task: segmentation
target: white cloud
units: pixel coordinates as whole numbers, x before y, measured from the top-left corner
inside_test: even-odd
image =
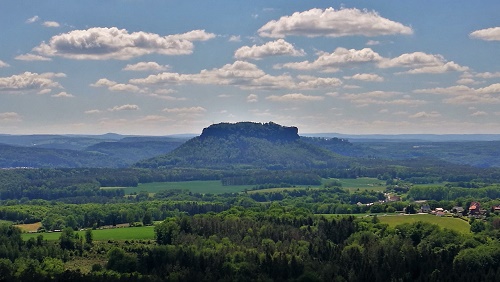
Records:
[[[496,84],[492,84],[486,87],[477,89],[477,93],[486,94],[500,93],[500,83],[494,83]]]
[[[388,105],[411,106],[417,106],[427,104],[427,101],[422,100],[412,99],[410,97],[406,96],[401,97],[402,93],[397,92],[385,91],[372,91],[368,92],[353,94],[345,94],[341,95],[337,94],[336,96],[341,98],[341,99],[350,101],[358,106],[381,105]]]
[[[60,27],[60,24],[58,22],[52,21],[44,21],[42,25],[46,27]]]
[[[428,113],[424,111],[420,112],[419,112],[413,115],[409,116],[411,118],[437,118],[441,116],[441,114],[435,111]]]
[[[57,94],[51,95],[51,97],[60,98],[71,98],[75,96],[66,92],[63,91]]]
[[[163,109],[163,113],[164,112],[179,114],[200,114],[206,112],[206,109],[202,107],[198,106],[197,107],[193,107],[175,108],[167,108]]]
[[[5,113],[0,113],[0,122],[18,122],[22,121],[22,116],[15,112],[3,112]]]
[[[241,42],[241,37],[239,34],[238,36],[234,35],[232,37],[231,35],[228,41],[231,42]]]
[[[340,79],[332,77],[328,78],[310,76],[306,75],[300,75],[296,77],[301,81],[297,81],[296,89],[310,89],[323,88],[336,87],[342,85],[342,81]]]
[[[216,37],[216,35],[212,33],[208,33],[204,30],[194,30],[181,34],[177,34],[166,36],[165,38],[169,39],[178,40],[197,41],[207,41]]]
[[[286,63],[280,66],[281,65],[275,66],[279,68],[281,67],[299,70],[313,70],[320,69],[326,71],[336,71],[339,67],[371,62],[377,62],[383,59],[379,54],[375,52],[370,48],[366,48],[359,50],[353,49],[349,49],[339,47],[332,53],[321,53],[316,60],[312,62],[306,61],[300,62]]]
[[[450,97],[443,99],[443,102],[449,104],[500,104],[500,96],[495,96],[491,95],[500,93],[500,84],[493,84],[486,87],[476,89],[463,85],[461,85],[444,88],[418,89],[413,91],[415,93],[426,93],[431,94],[446,95]]]
[[[324,100],[324,96],[316,96],[306,95],[299,93],[295,93],[291,94],[286,94],[281,96],[275,95],[273,95],[266,97],[266,99],[275,102],[292,102],[313,101],[319,101]]]
[[[25,22],[26,23],[30,24],[35,22],[39,20],[40,20],[39,16],[36,15],[32,17],[27,19]]]
[[[151,123],[160,122],[167,122],[172,120],[164,116],[156,115],[148,115],[136,120],[139,122],[153,122]]]
[[[474,117],[483,116],[487,116],[488,114],[486,112],[482,111],[477,111],[473,113],[470,115]]]
[[[39,91],[38,90],[38,94],[42,95],[47,94],[53,91],[51,90],[53,89],[47,88],[45,89],[43,89]]]
[[[470,32],[470,37],[473,38],[489,41],[500,41],[500,27],[493,27],[491,28],[484,29],[480,30],[477,30],[471,33]]]
[[[96,109],[91,109],[93,110],[88,110],[83,113],[87,114],[96,114],[101,113],[101,111]]]
[[[226,64],[220,68],[216,68],[209,70],[203,70],[197,74],[183,74],[166,72],[142,78],[129,80],[130,84],[143,85],[178,85],[189,84],[212,85],[229,85],[238,87],[242,89],[265,89],[269,90],[276,89],[309,89],[341,85],[341,81],[336,78],[318,78],[310,76],[300,76],[296,79],[289,75],[285,75],[273,76],[265,73],[254,64],[243,61],[237,61],[232,64]]]
[[[27,61],[51,61],[51,59],[43,56],[33,54],[27,53],[29,54],[24,54],[16,56],[15,58],[16,60]]]
[[[6,63],[1,60],[0,61],[0,68],[5,67],[9,67],[10,65]]]
[[[138,87],[134,85],[130,84],[116,84],[109,87],[108,86],[108,90],[116,92],[141,92],[141,89]]]
[[[118,83],[105,78],[101,78],[103,79],[99,79],[96,83],[90,85],[90,86],[95,87],[109,87],[113,86],[117,84]]]
[[[12,91],[16,92],[20,91],[39,90],[49,88],[61,88],[61,85],[53,80],[53,78],[58,77],[64,77],[65,75],[61,73],[42,73],[42,74],[27,72],[17,75],[13,75],[9,77],[0,77],[0,92],[7,91],[5,92]]]
[[[379,41],[374,40],[370,40],[368,41],[367,41],[366,45],[368,46],[372,46],[379,45],[382,43]]]
[[[428,54],[421,52],[415,52],[413,53],[406,53],[392,59],[385,59],[379,62],[379,67],[384,68],[400,67],[413,68],[436,66],[442,65],[445,60],[441,55]]]
[[[96,27],[85,30],[74,30],[68,33],[60,34],[52,37],[47,43],[43,42],[38,46],[32,49],[33,51],[43,56],[51,57],[56,56],[72,59],[83,60],[105,60],[110,59],[125,60],[136,57],[149,54],[174,55],[182,55],[191,54],[194,48],[193,41],[203,41],[216,37],[211,33],[207,33],[202,30],[196,30],[181,34],[165,36],[161,36],[157,34],[144,32],[134,32],[130,33],[124,29],[119,29],[115,27],[107,28]]]
[[[139,107],[137,105],[133,104],[124,104],[126,105],[116,106],[112,108],[109,108],[108,111],[132,111],[139,110]]]
[[[406,73],[412,74],[433,73],[441,73],[450,72],[461,71],[465,71],[469,70],[469,68],[465,66],[460,66],[452,61],[438,66],[432,66],[415,69],[407,71]]]
[[[312,9],[308,11],[294,13],[290,16],[283,16],[278,20],[274,20],[267,23],[258,30],[259,35],[263,37],[282,38],[289,36],[298,36],[317,37],[321,36],[332,37],[351,36],[355,35],[372,36],[403,34],[409,35],[413,33],[413,29],[402,24],[382,17],[374,11],[359,10],[355,8],[335,10],[331,7],[324,10],[320,9]]]
[[[384,80],[384,78],[376,74],[368,74],[362,73],[364,74],[356,74],[352,76],[344,76],[344,79],[351,79],[363,81],[376,82],[383,82]]]
[[[260,46],[254,45],[252,47],[244,46],[235,51],[234,57],[237,59],[260,59],[264,57],[273,56],[287,55],[292,56],[304,56],[305,54],[304,50],[299,50],[295,49],[293,45],[289,43],[282,39],[278,39],[278,40],[265,43],[266,44]]]
[[[495,78],[500,78],[500,72],[495,72],[493,73],[489,72],[486,72],[482,73],[478,73],[473,76],[486,79]]]
[[[247,102],[249,103],[253,103],[258,102],[258,95],[254,94],[249,94],[247,97]]]
[[[415,52],[413,53],[409,53],[403,54],[395,58],[382,60],[377,64],[381,68],[392,68],[397,67],[412,68],[412,70],[407,71],[403,73],[413,74],[426,73],[441,73],[455,71],[467,71],[468,67],[461,66],[452,61],[447,63],[442,55],[427,54],[422,52]]]
[[[128,71],[163,71],[169,69],[169,65],[159,65],[158,63],[154,62],[138,62],[140,63],[132,64],[127,64],[125,68],[123,68],[123,70]]]
[[[478,82],[471,78],[462,78],[456,81],[457,84],[467,85],[468,83],[469,85],[472,84],[477,84]]]
[[[92,84],[89,86],[96,87],[107,87],[109,91],[120,92],[124,92],[122,91],[131,92],[141,92],[141,90],[138,86],[130,84],[123,84],[115,82],[105,78],[103,78]]]

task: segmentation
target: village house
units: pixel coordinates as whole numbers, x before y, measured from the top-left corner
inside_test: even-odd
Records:
[[[469,215],[473,216],[477,216],[481,215],[480,204],[479,202],[471,202],[469,209]]]

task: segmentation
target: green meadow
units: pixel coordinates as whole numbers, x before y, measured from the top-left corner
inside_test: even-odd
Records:
[[[102,241],[115,240],[119,241],[130,240],[151,240],[155,238],[154,230],[154,226],[144,226],[142,227],[127,227],[108,229],[100,229],[92,230],[93,238],[96,241]],[[44,240],[53,241],[58,240],[61,235],[61,232],[53,232],[49,233],[23,233],[22,237],[25,241],[31,238],[35,238],[39,235],[43,236]],[[84,237],[85,235],[85,231],[75,231],[79,236]]]
[[[116,189],[120,188],[125,190],[125,194],[131,194],[138,193],[142,191],[145,191],[149,193],[156,193],[160,191],[167,190],[173,190],[177,189],[184,190],[189,190],[190,192],[197,193],[205,194],[209,193],[213,194],[232,193],[242,192],[246,189],[251,189],[253,185],[225,186],[222,185],[221,181],[217,180],[211,181],[195,181],[173,182],[163,182],[141,183],[136,187],[104,187],[101,189]]]
[[[459,232],[459,233],[468,234],[470,233],[470,227],[469,223],[463,220],[458,218],[446,217],[439,217],[434,215],[426,214],[417,214],[413,215],[403,215],[377,216],[381,223],[385,223],[392,227],[402,224],[407,223],[414,223],[420,221],[435,224],[441,227]]]

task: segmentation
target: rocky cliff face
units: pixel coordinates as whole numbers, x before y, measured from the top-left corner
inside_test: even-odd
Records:
[[[265,139],[271,141],[285,141],[287,142],[299,140],[298,127],[286,127],[272,122],[266,123],[240,122],[235,124],[225,123],[214,124],[204,129],[200,137],[202,139],[209,137],[227,138],[231,136],[240,137],[251,137]]]

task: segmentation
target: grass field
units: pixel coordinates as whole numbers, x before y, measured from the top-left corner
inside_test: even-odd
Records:
[[[154,226],[144,226],[142,227],[128,227],[109,229],[98,229],[92,231],[94,241],[100,241],[115,240],[119,241],[130,240],[150,240],[154,239]],[[22,237],[25,241],[31,238],[35,238],[39,235],[43,235],[44,240],[53,241],[58,240],[61,235],[61,232],[54,232],[50,233],[23,233]],[[80,236],[84,237],[86,231],[76,231]]]
[[[347,189],[349,189],[351,192],[358,189],[361,190],[369,190],[384,191],[386,186],[386,185],[385,181],[380,180],[376,178],[360,177],[362,178],[350,179],[336,179],[339,180],[342,184],[342,188]],[[327,182],[329,180],[323,180]]]
[[[426,222],[438,225],[442,228],[450,229],[465,234],[470,234],[470,225],[463,220],[457,218],[445,217],[439,217],[434,215],[426,214],[418,214],[416,215],[400,215],[382,216],[378,216],[378,219],[380,219],[380,222],[388,224],[392,227],[405,223],[413,223],[419,221]]]
[[[384,181],[379,180],[376,178],[367,178],[363,178],[351,179],[335,179],[342,183],[342,188],[347,189],[351,192],[358,190],[367,190],[384,191],[386,186]],[[310,188],[314,189],[323,188],[322,184],[317,186],[301,186],[281,188],[272,188],[256,190],[248,191],[248,193],[257,193],[257,192],[261,193],[280,192],[286,190],[293,190]],[[328,183],[329,179],[323,179],[322,183]]]
[[[142,183],[139,184],[138,187],[104,187],[101,189],[114,189],[121,188],[125,190],[125,194],[140,193],[138,192],[145,191],[151,193],[156,193],[160,191],[166,190],[179,189],[184,190],[188,190],[194,193],[200,193],[204,194],[209,193],[216,194],[229,193],[240,192],[246,189],[251,189],[254,185],[226,186],[222,185],[221,181],[216,180],[212,181],[196,181],[174,182],[164,182]]]

